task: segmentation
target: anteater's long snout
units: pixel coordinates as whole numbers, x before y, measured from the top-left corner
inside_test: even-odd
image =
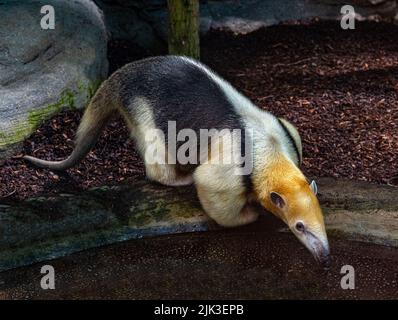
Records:
[[[306,245],[320,265],[326,270],[330,269],[331,265],[331,259],[329,245],[327,238],[317,236],[314,234],[310,232],[306,232]]]

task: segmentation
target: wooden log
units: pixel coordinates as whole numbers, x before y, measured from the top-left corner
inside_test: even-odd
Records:
[[[54,196],[33,198],[13,203],[0,203],[0,271],[68,255],[75,252],[131,239],[175,233],[214,230],[219,228],[203,211],[197,197],[194,186],[175,188],[151,183],[145,179],[139,179],[124,185],[96,188],[75,194],[61,194]],[[398,247],[398,188],[394,187],[374,185],[368,183],[329,179],[319,179],[317,183],[319,188],[319,197],[325,216],[326,227],[330,237],[343,237],[348,239]],[[265,211],[260,220],[254,223],[253,227],[265,229],[274,218]],[[291,232],[283,227],[282,232]]]

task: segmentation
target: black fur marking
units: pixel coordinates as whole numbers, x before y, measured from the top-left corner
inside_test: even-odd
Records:
[[[244,152],[244,125],[240,115],[236,113],[234,108],[225,95],[224,91],[220,87],[209,75],[197,66],[177,56],[160,56],[134,62],[124,67],[115,74],[120,83],[120,99],[124,106],[130,106],[135,97],[143,97],[152,105],[156,127],[162,130],[167,139],[168,121],[175,121],[177,133],[182,129],[189,128],[195,131],[197,137],[200,137],[200,129],[214,129],[218,130],[227,129],[231,130],[240,129],[243,135],[241,152]],[[178,170],[182,173],[192,172],[198,164],[178,165]],[[250,174],[242,177],[245,186],[251,190],[252,184]],[[185,142],[179,142],[177,148]],[[197,147],[199,152],[199,138]]]
[[[254,168],[254,164],[253,162],[254,157],[252,148],[249,148],[249,150],[246,150],[246,141],[247,137],[245,135],[244,131],[242,131],[241,142],[241,155],[245,160],[252,161],[252,165]],[[243,184],[245,185],[246,193],[248,194],[252,192],[254,188],[252,178],[252,169],[251,172],[242,176],[243,180]],[[248,164],[244,163],[241,166],[243,167]],[[247,152],[250,152],[249,159],[247,154]]]
[[[279,118],[277,118],[279,123],[283,129],[286,135],[287,136],[290,143],[293,147],[295,151],[298,161],[298,165],[300,165],[301,161],[301,159],[298,147],[294,139],[291,135],[289,131],[283,123]]]

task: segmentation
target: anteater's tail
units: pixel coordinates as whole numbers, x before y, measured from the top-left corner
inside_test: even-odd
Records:
[[[39,167],[62,171],[72,167],[82,160],[87,154],[96,142],[101,132],[111,116],[117,110],[117,105],[109,86],[105,80],[92,99],[85,111],[77,131],[74,150],[67,159],[60,161],[48,161],[29,156],[24,156],[24,158]]]

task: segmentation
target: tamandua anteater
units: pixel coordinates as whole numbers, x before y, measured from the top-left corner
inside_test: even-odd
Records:
[[[86,109],[77,132],[74,150],[68,158],[62,161],[46,161],[28,156],[24,158],[38,166],[55,170],[67,170],[83,159],[93,146],[109,118],[116,112],[120,112],[128,126],[144,161],[147,177],[166,185],[180,186],[194,183],[202,206],[209,216],[222,226],[232,227],[252,223],[259,216],[252,206],[253,201],[258,203],[284,221],[301,242],[308,248],[317,260],[327,267],[330,263],[328,242],[321,210],[317,199],[315,182],[309,184],[299,167],[302,157],[302,148],[300,136],[292,124],[260,109],[209,68],[197,61],[181,56],[158,56],[130,63],[117,71],[101,85]],[[169,151],[170,137],[165,138],[161,133],[166,133],[174,120],[176,133],[184,129],[190,134],[200,135],[202,129],[228,130],[232,132],[246,131],[251,133],[240,139],[223,140],[222,135],[208,143],[204,149],[199,149],[198,139],[191,141],[189,152],[199,151],[197,163],[182,161]],[[252,168],[249,173],[239,174],[243,163],[221,161],[226,153],[239,149],[241,156],[243,144],[250,157]]]

